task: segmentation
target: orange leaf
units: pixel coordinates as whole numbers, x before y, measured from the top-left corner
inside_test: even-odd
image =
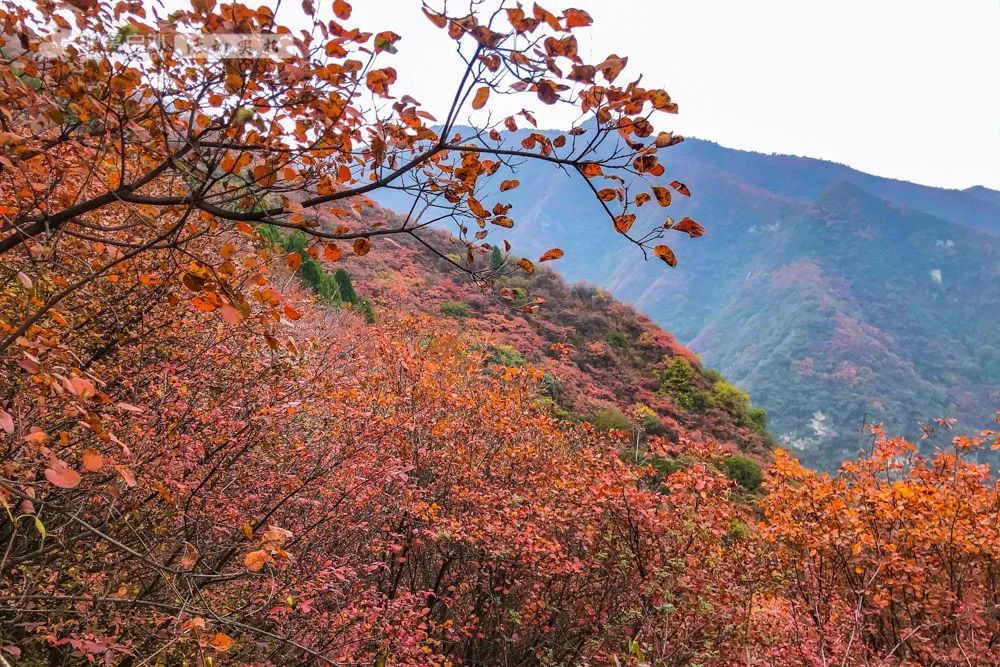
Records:
[[[656,147],[661,148],[672,146],[683,141],[683,137],[679,135],[674,135],[670,132],[659,132],[656,138],[655,143]]]
[[[234,307],[230,305],[225,305],[220,308],[220,313],[222,317],[228,324],[235,325],[239,324],[243,318],[240,312]]]
[[[267,551],[263,550],[256,550],[258,551],[249,552],[244,559],[244,564],[247,569],[255,572],[260,570],[268,563],[273,562],[273,559]]]
[[[590,26],[593,22],[592,18],[586,11],[573,8],[564,10],[564,15],[566,22],[566,27],[570,29],[578,27],[583,27]]]
[[[128,487],[134,487],[137,483],[136,479],[130,469],[123,465],[116,465],[114,466]]]
[[[331,262],[335,262],[341,259],[342,255],[342,252],[335,243],[327,243],[324,247],[324,257]]]
[[[346,20],[350,18],[351,12],[351,5],[343,0],[334,0],[333,5],[333,10],[336,17],[342,20]]]
[[[469,208],[474,215],[481,218],[485,218],[490,216],[490,214],[482,205],[478,200],[470,196],[468,199]]]
[[[292,320],[296,320],[300,319],[301,315],[295,308],[288,304],[284,304],[284,313],[287,319]]]
[[[235,640],[223,633],[216,633],[213,637],[211,644],[214,649],[220,652],[227,652],[233,645]]]
[[[184,544],[184,554],[180,562],[181,566],[185,569],[190,569],[194,567],[198,561],[199,553],[198,549],[190,543],[185,541]]]
[[[534,270],[534,264],[525,258],[521,258],[517,263],[524,271],[530,275]]]
[[[44,473],[47,480],[52,484],[60,488],[74,488],[80,483],[81,479],[80,475],[75,471],[69,468],[64,467],[59,469],[53,468],[46,468]]]
[[[30,433],[24,437],[25,442],[32,444],[40,445],[47,441],[48,437],[47,433],[40,431],[37,431]]]
[[[366,238],[358,238],[353,241],[353,250],[356,255],[363,256],[369,252],[371,248],[371,242]]]
[[[672,196],[670,190],[663,186],[653,186],[652,189],[655,196],[660,206],[664,207],[669,206],[672,200]]]
[[[291,252],[286,257],[286,261],[288,268],[292,271],[297,270],[301,264],[302,260],[301,255],[297,252]]]
[[[91,472],[98,472],[103,466],[103,456],[95,450],[88,448],[84,450],[82,457],[82,462],[84,470]]]
[[[487,102],[490,94],[490,90],[488,86],[481,86],[476,92],[472,101],[472,108],[477,110],[483,108]]]
[[[562,257],[564,253],[561,249],[557,248],[553,248],[548,250],[539,258],[538,262],[543,262],[552,260],[556,260]]]
[[[588,178],[593,178],[602,174],[601,166],[595,163],[587,163],[581,168],[582,174]]]
[[[681,194],[685,196],[690,196],[690,191],[686,185],[680,182],[675,180],[670,183],[671,187],[672,187]]]
[[[688,233],[691,238],[701,237],[705,232],[705,228],[690,217],[684,217],[672,227],[673,230]]]
[[[633,214],[622,214],[614,218],[614,224],[616,231],[622,234],[627,234],[631,228],[635,221],[636,216]]]
[[[519,180],[515,179],[511,179],[502,181],[499,188],[501,192],[508,191],[517,188],[519,185]]]
[[[654,254],[672,267],[676,266],[677,261],[674,253],[668,246],[660,244],[654,247],[653,250]]]
[[[447,19],[443,15],[431,12],[427,9],[423,7],[423,12],[427,17],[436,27],[440,28],[444,28],[447,23]]]

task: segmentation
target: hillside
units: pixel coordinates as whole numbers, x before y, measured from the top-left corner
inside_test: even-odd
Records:
[[[889,429],[917,435],[917,424],[942,416],[956,417],[965,429],[987,426],[1000,399],[1000,310],[999,194],[983,187],[960,191],[933,188],[867,175],[844,166],[818,160],[735,151],[706,141],[689,140],[661,152],[669,168],[661,182],[680,176],[692,191],[692,198],[676,196],[667,212],[676,219],[689,214],[708,228],[707,236],[693,240],[676,234],[669,237],[682,263],[666,272],[659,262],[645,262],[615,233],[578,180],[526,164],[517,168],[522,187],[504,194],[518,223],[508,235],[517,250],[531,256],[559,243],[567,255],[553,265],[568,281],[582,280],[604,288],[645,313],[745,390],[769,414],[769,427],[785,446],[795,448],[807,463],[829,468],[855,453],[863,441],[857,430],[866,421],[884,421]],[[643,208],[640,217],[660,214],[662,209]],[[386,204],[401,204],[387,195]]]
[[[365,258],[346,257],[344,263],[358,292],[370,299],[376,313],[420,312],[435,317],[441,327],[453,326],[474,336],[493,356],[508,364],[530,364],[546,371],[545,392],[571,420],[597,421],[605,426],[626,424],[676,440],[678,432],[699,433],[767,459],[773,444],[763,427],[763,414],[753,419],[747,397],[714,373],[702,367],[697,357],[644,315],[600,289],[586,284],[570,285],[545,265],[538,265],[529,276],[509,257],[496,285],[479,285],[409,236],[380,242]],[[688,372],[686,392],[679,385],[665,386],[663,377],[671,366]],[[466,248],[445,232],[433,230],[434,246],[447,248],[450,243],[458,254]],[[479,254],[471,268],[485,268],[489,256]],[[694,406],[690,397],[692,392],[709,397]],[[370,216],[392,216],[391,211],[371,210]]]

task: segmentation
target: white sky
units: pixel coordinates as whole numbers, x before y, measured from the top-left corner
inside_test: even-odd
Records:
[[[595,18],[594,26],[577,33],[584,59],[600,59],[613,52],[630,57],[628,73],[643,72],[646,87],[665,87],[682,111],[662,128],[719,142],[730,147],[810,156],[841,162],[870,173],[937,186],[962,188],[979,183],[1000,190],[1000,0],[562,0],[544,0],[541,5],[556,13],[569,6],[585,9]],[[397,54],[385,60],[400,73],[396,91],[413,95],[430,111],[444,116],[460,71],[453,43],[421,14],[419,0],[353,0],[352,24],[371,31],[390,29],[403,36]],[[450,0],[456,10],[465,2]],[[531,0],[522,0],[530,13]]]

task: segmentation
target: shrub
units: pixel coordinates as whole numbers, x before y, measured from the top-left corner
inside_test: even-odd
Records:
[[[487,349],[486,363],[491,364],[497,364],[509,367],[519,367],[525,364],[525,360],[518,350],[512,346],[507,344],[490,345]]]
[[[751,408],[749,411],[750,428],[754,431],[760,433],[764,433],[766,430],[766,411],[761,408]]]
[[[366,299],[362,299],[358,302],[357,306],[359,310],[363,315],[368,324],[373,324],[376,320],[375,314],[371,303]]]
[[[726,536],[726,540],[731,543],[746,539],[749,535],[749,528],[746,523],[734,517],[731,522]]]
[[[724,380],[718,380],[713,387],[713,400],[733,416],[737,424],[747,427],[756,432],[763,433],[766,427],[766,413],[762,408],[752,408],[748,394]]]
[[[650,463],[654,469],[661,477],[665,477],[686,467],[691,464],[692,460],[688,457],[682,456],[675,458],[666,457],[655,455],[650,458]]]
[[[619,409],[612,407],[597,410],[594,416],[593,423],[596,428],[603,431],[616,430],[627,431],[631,430],[631,425],[627,417]]]
[[[562,390],[561,384],[558,378],[549,371],[544,371],[541,381],[541,391],[543,395],[552,398],[559,396]]]
[[[642,422],[642,426],[644,430],[648,435],[659,436],[667,435],[672,433],[672,429],[668,428],[665,423],[655,415],[649,415],[644,418]],[[676,437],[676,432],[672,434]]]
[[[469,307],[467,303],[458,301],[445,301],[440,304],[440,312],[450,317],[455,317],[462,318],[468,316]]]
[[[658,392],[672,397],[677,405],[686,410],[694,410],[703,411],[715,404],[712,395],[698,387],[700,376],[696,368],[686,359],[680,356],[674,356],[666,367],[653,372],[659,382]]]
[[[611,330],[606,333],[605,338],[606,342],[614,348],[618,350],[625,350],[628,346],[628,342],[624,334],[618,330]]]
[[[732,455],[723,460],[722,466],[727,476],[748,491],[755,493],[759,491],[763,482],[763,471],[760,465],[755,461],[746,457],[736,455]]]

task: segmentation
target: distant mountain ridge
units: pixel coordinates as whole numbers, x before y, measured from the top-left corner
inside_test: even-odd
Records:
[[[910,208],[922,210],[942,218],[996,235],[1000,233],[1000,192],[981,186],[975,186],[962,190],[925,186],[901,180],[871,175],[845,165],[816,158],[760,153],[723,147],[715,142],[697,139],[687,139],[683,144],[667,154],[674,157],[681,153],[685,159],[712,164],[747,183],[780,195],[803,201],[809,201],[820,195],[827,187],[838,182],[850,182],[878,197]]]
[[[1000,193],[983,187],[951,191],[873,176],[842,165],[815,159],[732,150],[708,141],[691,139],[661,152],[667,171],[660,181],[682,180],[694,196],[675,196],[670,208],[642,207],[636,226],[649,225],[668,214],[677,219],[688,214],[707,226],[707,235],[698,239],[668,233],[681,264],[669,271],[659,262],[647,262],[615,232],[580,180],[530,163],[518,168],[519,189],[503,193],[517,223],[507,236],[519,252],[530,257],[558,244],[567,254],[552,266],[568,279],[590,282],[633,304],[745,390],[768,412],[770,430],[808,464],[830,468],[865,444],[858,430],[863,422],[884,420],[889,430],[917,435],[917,424],[942,416],[956,417],[963,428],[986,427],[1000,400]]]

